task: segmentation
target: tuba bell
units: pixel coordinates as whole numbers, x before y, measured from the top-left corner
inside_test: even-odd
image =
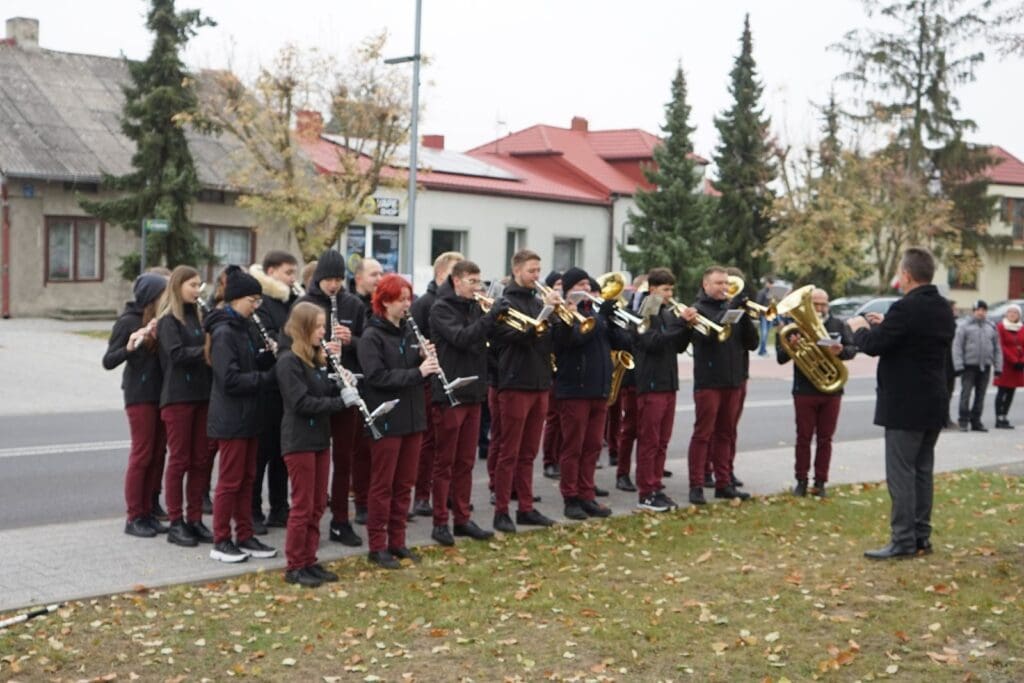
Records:
[[[778,314],[791,317],[794,321],[781,328],[778,332],[778,342],[816,389],[825,393],[834,393],[840,390],[847,381],[848,373],[846,366],[841,360],[824,349],[817,342],[830,338],[811,303],[811,296],[814,289],[814,285],[807,285],[792,292],[781,300],[777,306]],[[795,332],[799,333],[799,338],[795,344],[788,339]]]

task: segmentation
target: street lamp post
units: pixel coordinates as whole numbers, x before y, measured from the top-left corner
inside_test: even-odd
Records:
[[[385,64],[398,64],[413,61],[412,106],[411,121],[407,211],[407,236],[409,261],[413,283],[415,285],[415,211],[417,182],[418,132],[419,91],[421,55],[420,50],[421,16],[422,0],[416,0],[414,51],[413,55],[383,60]]]

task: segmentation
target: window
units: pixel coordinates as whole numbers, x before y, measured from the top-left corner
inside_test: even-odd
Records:
[[[1012,198],[1004,197],[1001,201],[1001,207],[1000,215],[1002,222],[1010,226],[1012,230],[1012,236],[1014,240],[1024,240],[1024,198]]]
[[[390,224],[374,224],[372,236],[373,257],[379,262],[384,273],[399,273],[403,265],[400,259],[400,250],[401,226]]]
[[[431,239],[431,250],[430,261],[432,262],[441,254],[447,252],[460,252],[465,253],[465,248],[467,237],[467,232],[460,230],[438,229],[433,229]]]
[[[223,204],[227,203],[226,193],[220,190],[206,189],[201,189],[198,194],[198,201],[206,203]]]
[[[59,282],[98,281],[103,280],[103,227],[97,220],[92,218],[55,218],[51,217],[46,219],[46,282]]]
[[[954,265],[949,267],[947,279],[948,283],[951,288],[973,290],[977,290],[977,273],[964,273]]]
[[[506,243],[506,255],[504,268],[509,269],[504,272],[510,272],[512,258],[517,252],[525,247],[526,237],[527,232],[525,228],[510,228],[507,230]]]
[[[243,228],[208,226],[198,226],[196,230],[196,235],[201,242],[206,245],[217,259],[217,263],[205,266],[205,279],[211,281],[219,270],[231,264],[235,264],[247,268],[253,262],[255,251],[254,237],[252,231],[247,228]]]
[[[554,270],[563,272],[571,267],[579,265],[582,259],[582,239],[576,238],[564,238],[556,237],[554,240],[554,253],[552,266]]]
[[[366,227],[362,225],[353,225],[348,226],[345,237],[344,248],[339,250],[344,255],[350,271],[354,270],[355,261],[354,257],[358,256],[360,258],[365,257],[366,253]]]

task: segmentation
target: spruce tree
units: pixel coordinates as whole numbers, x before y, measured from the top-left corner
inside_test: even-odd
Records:
[[[747,14],[741,39],[741,50],[731,71],[729,91],[733,98],[733,105],[714,120],[721,139],[714,156],[718,172],[716,187],[721,193],[716,209],[714,255],[722,264],[735,266],[744,272],[748,284],[753,284],[770,271],[766,243],[772,228],[772,207],[775,195],[769,184],[776,178],[776,169],[768,139],[769,121],[760,103],[763,87],[757,78],[755,61],[752,54],[752,39]]]
[[[668,267],[678,279],[677,291],[685,298],[695,291],[702,271],[710,263],[707,249],[709,220],[711,212],[710,200],[703,192],[703,178],[693,158],[692,135],[696,129],[688,123],[691,109],[687,102],[687,89],[683,70],[679,65],[671,85],[671,99],[665,106],[666,119],[661,129],[664,135],[662,142],[653,152],[655,166],[644,169],[645,179],[656,187],[652,190],[638,190],[634,196],[638,212],[630,212],[634,241],[639,250],[631,251],[620,244],[620,251],[627,266],[635,272],[644,272],[656,266]]]
[[[194,265],[209,259],[209,252],[194,236],[188,211],[200,189],[196,168],[186,140],[184,124],[197,110],[197,96],[191,85],[192,80],[178,55],[200,26],[215,25],[196,10],[175,11],[174,0],[151,0],[146,26],[155,36],[149,56],[142,62],[126,61],[131,81],[122,88],[125,97],[120,129],[135,145],[131,172],[120,176],[104,174],[102,188],[118,193],[114,199],[96,201],[80,199],[82,209],[103,220],[139,234],[143,219],[166,218],[170,225],[168,233],[147,233],[147,264],[157,264],[163,256],[169,268],[182,263]],[[121,273],[127,279],[133,279],[139,268],[139,254],[131,254],[122,260]]]

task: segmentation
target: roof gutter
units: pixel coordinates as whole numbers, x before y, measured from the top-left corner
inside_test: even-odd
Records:
[[[0,252],[3,256],[0,260],[0,314],[5,319],[10,318],[10,278],[9,274],[10,258],[10,209],[8,197],[8,185],[6,176],[0,174],[0,215]]]

